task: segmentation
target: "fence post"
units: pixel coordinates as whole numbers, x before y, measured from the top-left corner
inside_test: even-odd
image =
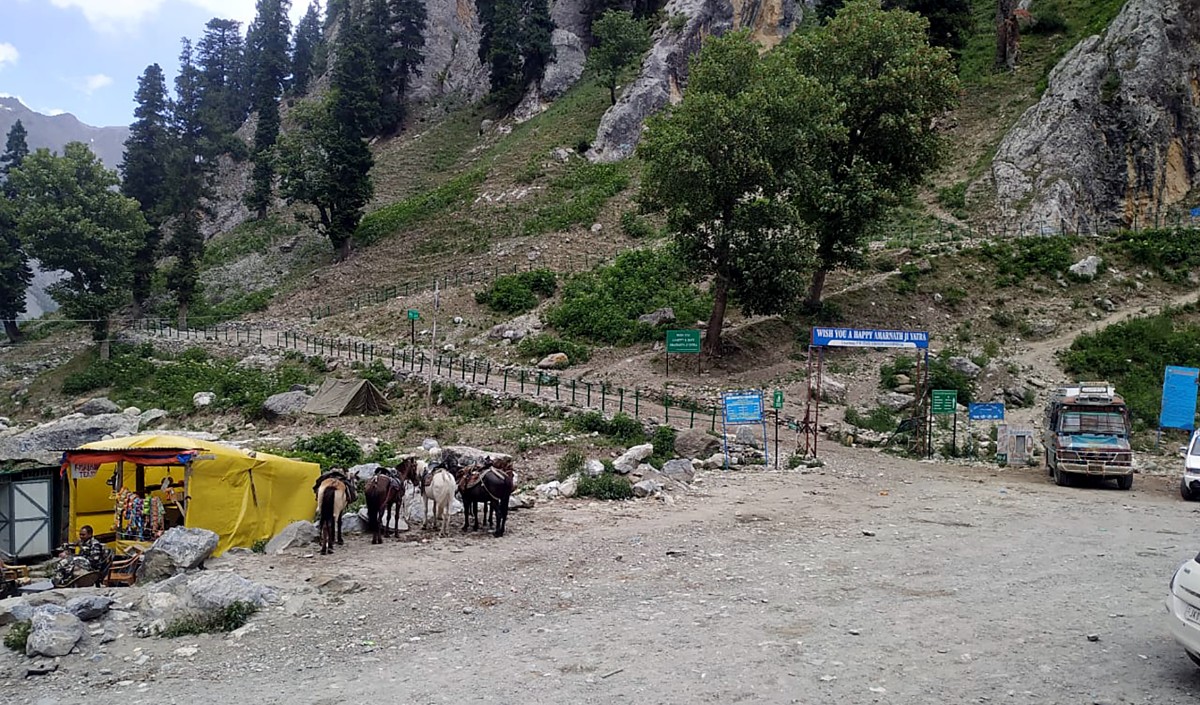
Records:
[[[489,359],[486,366],[485,371],[484,387],[487,386],[490,375],[491,367],[491,363]]]
[[[585,383],[586,387],[586,405],[589,409],[591,406],[591,391],[592,383],[588,382]]]
[[[691,404],[689,423],[689,429],[694,428],[696,405],[694,401]],[[764,441],[765,444],[765,438]]]
[[[605,410],[606,403],[606,396],[607,386],[608,386],[606,382],[601,382],[600,386],[601,398],[601,408],[602,414]]]
[[[669,405],[670,403],[669,394],[664,393],[663,397],[664,409],[664,423],[669,424]]]
[[[520,392],[522,394],[524,394],[524,389],[526,378],[526,372],[522,369],[519,374]]]
[[[540,396],[540,392],[542,383],[542,373],[539,371],[537,371],[536,386],[535,396]]]
[[[639,389],[635,387],[634,394],[634,415],[635,419],[639,417],[640,393]]]
[[[505,366],[503,374],[503,384],[502,391],[506,392],[507,390],[508,377],[509,373],[509,368]]]
[[[554,379],[555,400],[558,401],[560,397],[561,378],[555,374]]]
[[[623,403],[624,404],[624,388],[618,388],[619,400],[619,413],[624,413]]]

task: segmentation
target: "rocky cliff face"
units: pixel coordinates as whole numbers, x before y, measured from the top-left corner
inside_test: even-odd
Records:
[[[1130,0],[1104,34],[1087,39],[1069,53],[1051,73],[1048,89],[1039,103],[1028,110],[1002,142],[993,163],[992,177],[1001,214],[1025,228],[1053,230],[1089,230],[1149,223],[1200,185],[1200,5],[1193,0]]]
[[[670,0],[666,6],[667,16],[685,15],[688,19],[682,30],[671,30],[669,22],[655,33],[653,46],[643,62],[640,74],[602,118],[589,158],[598,161],[613,161],[626,158],[632,154],[647,118],[668,104],[680,101],[686,79],[688,58],[698,51],[705,37],[743,28],[751,29],[756,39],[766,47],[774,46],[790,33],[802,17],[803,8],[815,4],[812,0]]]
[[[481,28],[474,0],[426,0],[427,17],[424,56],[421,73],[413,82],[410,98],[427,103],[435,103],[447,98],[459,98],[471,103],[487,94],[489,87],[488,71],[482,66],[478,56]]]

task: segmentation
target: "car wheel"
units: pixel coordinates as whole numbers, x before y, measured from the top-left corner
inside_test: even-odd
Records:
[[[1181,479],[1180,486],[1180,494],[1183,500],[1188,501],[1194,501],[1195,496],[1189,487],[1185,479]]]
[[[1126,475],[1124,476],[1120,476],[1116,478],[1116,482],[1118,489],[1125,491],[1130,490],[1133,484],[1133,475]]]
[[[1057,467],[1054,467],[1053,474],[1054,480],[1056,485],[1064,487],[1069,487],[1074,483],[1070,473],[1063,471]]]
[[[1200,657],[1193,653],[1188,650],[1187,654],[1190,659],[1198,666],[1200,666]]]

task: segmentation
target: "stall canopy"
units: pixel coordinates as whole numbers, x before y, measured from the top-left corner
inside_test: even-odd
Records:
[[[80,526],[91,525],[98,536],[113,536],[117,544],[152,540],[155,533],[175,525],[213,530],[219,537],[216,556],[235,546],[249,547],[258,540],[271,538],[292,521],[313,519],[316,508],[312,487],[320,472],[319,465],[177,436],[147,435],[97,442],[64,452],[62,470],[69,489],[69,540],[77,540]]]
[[[371,382],[364,380],[349,380],[327,379],[322,385],[317,393],[307,404],[303,410],[307,413],[324,416],[365,415],[373,415],[385,413],[389,410],[389,405],[385,397]]]

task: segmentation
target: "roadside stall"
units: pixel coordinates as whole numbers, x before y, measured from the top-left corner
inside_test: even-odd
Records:
[[[320,473],[319,465],[177,436],[146,435],[97,442],[64,452],[61,469],[69,496],[68,538],[76,542],[81,526],[91,525],[99,539],[121,554],[144,550],[167,529],[176,526],[210,529],[220,537],[214,556],[234,547],[250,547],[257,541],[270,538],[291,522],[312,519],[317,508],[311,487]]]

